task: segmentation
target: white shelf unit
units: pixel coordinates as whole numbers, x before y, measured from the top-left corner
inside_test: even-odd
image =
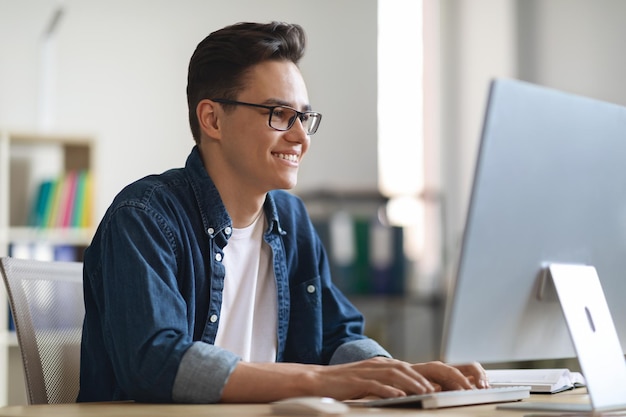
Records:
[[[52,246],[65,245],[84,247],[88,245],[93,234],[92,227],[82,228],[69,227],[63,228],[36,228],[28,225],[28,214],[33,203],[38,185],[44,178],[75,170],[89,170],[93,176],[94,168],[95,142],[91,136],[74,134],[18,132],[0,129],[0,256],[8,256],[11,244],[40,244]],[[8,301],[4,285],[0,285],[0,406],[26,404],[26,396],[22,364],[15,332],[9,329]]]

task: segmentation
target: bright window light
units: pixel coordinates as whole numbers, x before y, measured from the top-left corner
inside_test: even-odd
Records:
[[[405,196],[416,196],[422,191],[424,183],[423,160],[423,51],[422,0],[385,0],[378,2],[378,144],[379,188],[382,194],[388,197]]]
[[[390,224],[404,227],[405,233],[404,251],[407,258],[416,261],[422,256],[424,245],[424,201],[419,197],[424,188],[424,121],[423,58],[424,54],[423,33],[423,5],[421,0],[380,0],[378,4],[378,163],[379,191],[389,198],[386,214]]]

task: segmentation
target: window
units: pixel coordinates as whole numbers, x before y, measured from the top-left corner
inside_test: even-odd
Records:
[[[405,227],[405,255],[417,264],[417,281],[409,277],[409,291],[429,292],[435,290],[441,267],[441,231],[442,220],[437,196],[431,195],[425,174],[425,114],[432,114],[434,109],[425,109],[425,42],[424,35],[425,21],[424,14],[437,7],[426,0],[386,0],[378,2],[378,164],[379,191],[390,200],[386,210],[389,223]],[[430,25],[426,25],[427,30],[432,31],[433,39],[435,34]]]

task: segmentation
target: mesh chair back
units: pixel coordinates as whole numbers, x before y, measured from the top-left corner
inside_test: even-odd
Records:
[[[82,262],[46,262],[5,257],[0,260],[0,271],[6,286],[24,367],[29,404],[71,403],[76,401],[79,385],[80,348],[84,310],[82,283]]]

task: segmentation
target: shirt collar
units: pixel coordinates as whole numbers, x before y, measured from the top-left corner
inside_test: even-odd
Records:
[[[197,202],[202,218],[205,230],[212,229],[215,235],[228,227],[232,227],[232,221],[223,203],[215,184],[206,171],[199,149],[196,144],[192,150],[186,161],[185,168]],[[284,233],[281,228],[276,205],[272,192],[268,192],[264,205],[264,210],[268,223],[268,232]]]

